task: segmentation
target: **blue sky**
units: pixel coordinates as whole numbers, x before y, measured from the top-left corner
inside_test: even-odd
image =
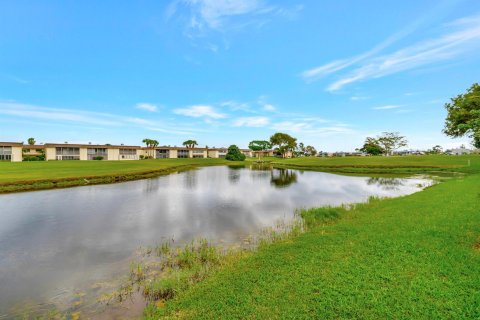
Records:
[[[323,151],[352,150],[360,146],[366,136],[373,136],[385,131],[397,131],[408,137],[410,148],[429,148],[437,144],[447,147],[470,143],[467,138],[452,140],[442,134],[445,113],[443,105],[451,97],[466,90],[472,83],[480,81],[480,0],[450,0],[396,1],[386,6],[384,1],[372,0],[275,1],[271,0],[85,1],[16,1],[0,2],[0,141],[24,141],[31,136],[42,142],[121,143],[139,145],[144,138],[155,138],[163,145],[179,145],[186,139],[196,139],[201,146],[227,146],[233,143],[245,148],[252,139],[266,139],[275,132],[285,132]]]

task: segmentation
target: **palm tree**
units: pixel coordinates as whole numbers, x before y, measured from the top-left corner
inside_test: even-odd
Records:
[[[35,145],[36,142],[34,138],[30,138],[27,140],[29,145]]]
[[[188,140],[183,142],[183,145],[188,148],[193,148],[197,145],[198,145],[197,141],[195,140]]]
[[[155,148],[159,145],[159,142],[156,140],[146,138],[141,141],[144,143],[145,143],[146,147],[151,149],[151,152],[149,152],[149,157],[153,158],[154,156],[154,152]]]

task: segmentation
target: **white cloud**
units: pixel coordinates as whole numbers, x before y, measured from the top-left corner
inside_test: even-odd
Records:
[[[307,136],[325,136],[341,134],[346,134],[353,133],[353,130],[344,124],[340,124],[328,126],[319,126],[318,122],[314,121],[310,122],[305,119],[305,121],[284,121],[273,124],[272,129],[278,131],[284,131],[302,135]]]
[[[196,105],[185,108],[182,108],[174,109],[173,112],[180,115],[197,118],[200,118],[205,117],[203,118],[220,119],[225,118],[228,116],[227,115],[217,112],[212,106],[204,105]]]
[[[274,107],[272,104],[265,104],[263,107],[264,110],[267,111],[271,112],[276,111],[275,105]]]
[[[375,107],[372,109],[377,110],[387,110],[400,108],[402,106],[394,105],[384,105],[386,106]]]
[[[356,101],[365,100],[369,99],[369,97],[363,96],[353,96],[349,98],[351,99],[349,100]]]
[[[41,120],[41,123],[50,125],[55,124],[70,125],[110,127],[120,127],[131,126],[153,131],[167,132],[174,134],[184,134],[189,133],[200,131],[189,127],[183,128],[181,126],[164,123],[157,121],[134,117],[122,116],[108,113],[94,112],[80,110],[70,109],[52,108],[7,101],[4,102],[0,101],[0,115],[3,115],[16,118],[21,118],[35,120]]]
[[[167,21],[176,16],[180,17],[185,24],[186,28],[185,33],[189,38],[204,37],[209,30],[218,31],[224,34],[230,30],[240,30],[249,26],[261,27],[273,17],[282,17],[288,19],[295,19],[300,11],[304,9],[302,5],[296,5],[289,8],[268,4],[266,0],[174,0],[166,7],[165,16]],[[186,10],[178,10],[181,5],[188,10],[187,16],[181,14]],[[219,50],[218,46],[210,44],[210,49]]]
[[[269,119],[266,117],[257,116],[259,117],[244,117],[236,119],[233,123],[234,126],[239,127],[245,126],[246,127],[263,127],[269,124]]]
[[[249,104],[245,103],[241,103],[233,100],[231,100],[220,103],[221,108],[222,107],[228,107],[230,110],[235,111],[253,112],[250,107]]]
[[[158,107],[156,105],[148,103],[137,103],[135,107],[138,109],[139,109],[151,112],[156,112],[158,111]]]
[[[361,55],[349,59],[341,60],[337,60],[316,68],[304,71],[302,75],[305,80],[310,81],[339,71],[352,66],[356,65],[356,67],[348,73],[343,75],[327,87],[327,91],[336,91],[348,84],[369,79],[379,78],[396,73],[455,58],[468,52],[473,52],[480,47],[480,16],[458,19],[445,27],[449,30],[438,37],[422,41],[389,54],[381,55],[376,55],[382,50],[386,48],[392,43],[404,36],[404,34],[393,36],[371,50]]]

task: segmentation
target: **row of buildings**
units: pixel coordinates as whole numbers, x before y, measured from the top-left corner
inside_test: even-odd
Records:
[[[18,162],[30,158],[40,158],[48,161],[53,160],[137,160],[147,158],[161,159],[164,158],[224,158],[227,152],[226,148],[196,148],[176,147],[162,146],[151,148],[136,146],[114,145],[71,144],[58,144],[48,143],[40,145],[25,145],[22,143],[4,142],[0,142],[0,161],[7,161]],[[274,150],[260,151],[253,151],[249,149],[240,149],[243,154],[248,157],[267,156],[274,156]]]

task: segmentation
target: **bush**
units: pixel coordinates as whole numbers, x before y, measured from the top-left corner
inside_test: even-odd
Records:
[[[102,156],[96,156],[98,157],[94,157],[93,160],[102,160],[105,158]]]
[[[43,156],[27,156],[23,158],[23,161],[44,161],[45,159],[45,157]]]
[[[241,153],[240,149],[235,145],[231,145],[228,149],[228,151],[225,157],[226,160],[233,161],[244,161],[246,157],[245,155]]]
[[[140,160],[142,160],[146,157],[143,155],[141,155],[139,156]]]

